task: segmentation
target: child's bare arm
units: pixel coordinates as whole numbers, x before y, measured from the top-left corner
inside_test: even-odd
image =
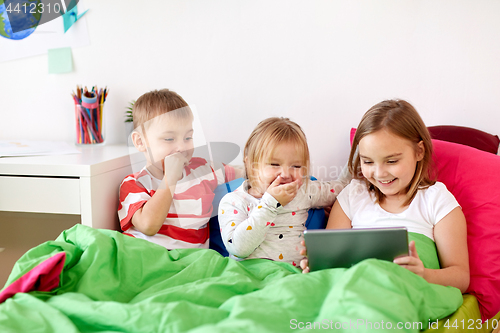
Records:
[[[133,216],[131,222],[137,230],[148,236],[153,236],[159,231],[168,213],[172,200],[170,189],[166,188],[167,189],[158,189],[152,197],[148,200],[144,206],[136,211]]]
[[[135,228],[146,235],[151,236],[155,235],[160,229],[168,214],[168,212],[172,203],[176,185],[182,174],[182,169],[188,162],[186,158],[181,154],[177,153],[166,157],[162,162],[162,166],[164,170],[164,177],[161,185],[150,199],[146,203],[143,207],[137,210],[134,214],[131,221]]]
[[[434,236],[440,262],[442,269],[430,269],[424,268],[423,264],[419,258],[414,243],[410,245],[410,256],[396,259],[394,262],[425,278],[428,282],[448,286],[452,286],[459,289],[464,293],[469,286],[470,276],[468,258],[467,239],[466,220],[460,207],[456,207],[438,223],[434,228]]]
[[[345,213],[340,205],[338,201],[337,200],[334,204],[330,213],[329,219],[327,224],[326,229],[348,229],[352,228],[351,220],[349,218]]]

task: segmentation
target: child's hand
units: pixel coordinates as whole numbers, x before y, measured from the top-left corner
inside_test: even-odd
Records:
[[[308,260],[307,258],[300,260],[300,268],[302,269],[302,273],[308,273],[310,270],[308,264]],[[300,254],[305,256],[307,253],[305,246],[305,241],[301,241],[301,245],[305,247],[300,251]]]
[[[294,181],[290,183],[280,185],[281,180],[281,176],[279,176],[268,186],[267,192],[273,196],[282,206],[285,206],[294,199],[297,194],[298,190],[302,184],[302,179],[298,178]]]
[[[163,170],[164,174],[164,181],[166,181],[168,186],[171,186],[176,184],[178,180],[182,179],[182,174],[183,168],[189,164],[189,160],[181,153],[176,153],[165,157],[162,163]]]
[[[394,259],[393,262],[405,268],[422,277],[424,277],[424,267],[423,263],[419,258],[414,241],[411,241],[409,245],[409,256],[402,257]]]

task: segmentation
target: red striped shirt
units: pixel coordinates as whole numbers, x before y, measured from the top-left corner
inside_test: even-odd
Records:
[[[210,163],[201,158],[192,158],[189,165],[185,167],[182,178],[178,181],[169,212],[162,226],[155,236],[146,236],[136,229],[131,222],[133,214],[139,209],[153,196],[161,181],[153,177],[145,168],[138,172],[125,177],[120,187],[118,215],[120,219],[120,224],[123,231],[132,236],[149,240],[169,248],[202,247],[208,247],[209,232],[208,221],[212,215],[212,202],[215,188],[222,183],[234,179],[234,168],[224,165],[223,169],[214,170]]]

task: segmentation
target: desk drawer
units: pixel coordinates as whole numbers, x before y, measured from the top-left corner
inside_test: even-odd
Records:
[[[39,177],[28,177],[0,176],[0,210],[7,211],[37,212],[44,213],[80,214],[80,182],[79,178],[61,178]]]

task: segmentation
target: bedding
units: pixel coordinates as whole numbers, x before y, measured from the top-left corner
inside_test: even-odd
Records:
[[[444,183],[453,194],[461,206],[467,222],[469,261],[471,279],[467,292],[475,296],[479,302],[482,317],[483,321],[493,317],[500,311],[500,266],[497,264],[500,256],[500,157],[477,149],[459,144],[437,140],[433,140],[435,166],[438,173],[438,180]]]
[[[471,273],[470,294],[461,295],[458,289],[430,284],[414,274],[392,263],[375,260],[366,260],[348,269],[331,269],[305,274],[289,264],[256,259],[239,262],[224,257],[213,250],[193,249],[168,251],[161,247],[143,240],[131,238],[114,231],[94,229],[79,225],[62,233],[57,240],[42,244],[27,252],[16,264],[5,286],[0,292],[0,332],[83,332],[106,331],[137,332],[219,332],[223,331],[276,332],[307,328],[366,331],[402,327],[401,331],[415,332],[437,322],[437,331],[491,332],[500,318],[500,270],[495,263],[500,255],[500,172],[500,157],[461,145],[434,140],[435,160],[440,179],[457,198],[467,218]],[[434,244],[410,235],[416,241],[420,257],[429,268],[438,266]],[[496,314],[494,319],[479,326],[477,320],[490,318]]]
[[[403,332],[417,332],[436,319],[450,315],[463,303],[459,289],[427,283],[424,279],[393,263],[372,259],[366,260],[348,269],[330,269],[306,274],[289,264],[260,259],[237,261],[224,257],[211,249],[188,249],[168,251],[161,246],[139,239],[132,238],[115,231],[96,229],[78,225],[62,233],[56,240],[44,243],[28,251],[16,264],[0,297],[8,296],[0,306],[0,332],[89,332],[102,331],[139,332],[213,332],[230,331],[253,332],[280,332],[303,328],[336,329],[346,331],[354,328],[360,332],[370,332],[374,330],[401,327]],[[14,286],[26,292],[18,293],[10,287],[16,281],[32,281]]]
[[[432,322],[429,329],[423,333],[441,333],[453,331],[456,332],[479,333],[487,333],[492,332],[493,329],[498,329],[500,326],[499,319],[500,321],[500,312],[493,318],[484,322],[480,319],[481,315],[479,309],[479,305],[477,300],[472,294],[463,294],[463,304],[456,312],[449,316]]]

